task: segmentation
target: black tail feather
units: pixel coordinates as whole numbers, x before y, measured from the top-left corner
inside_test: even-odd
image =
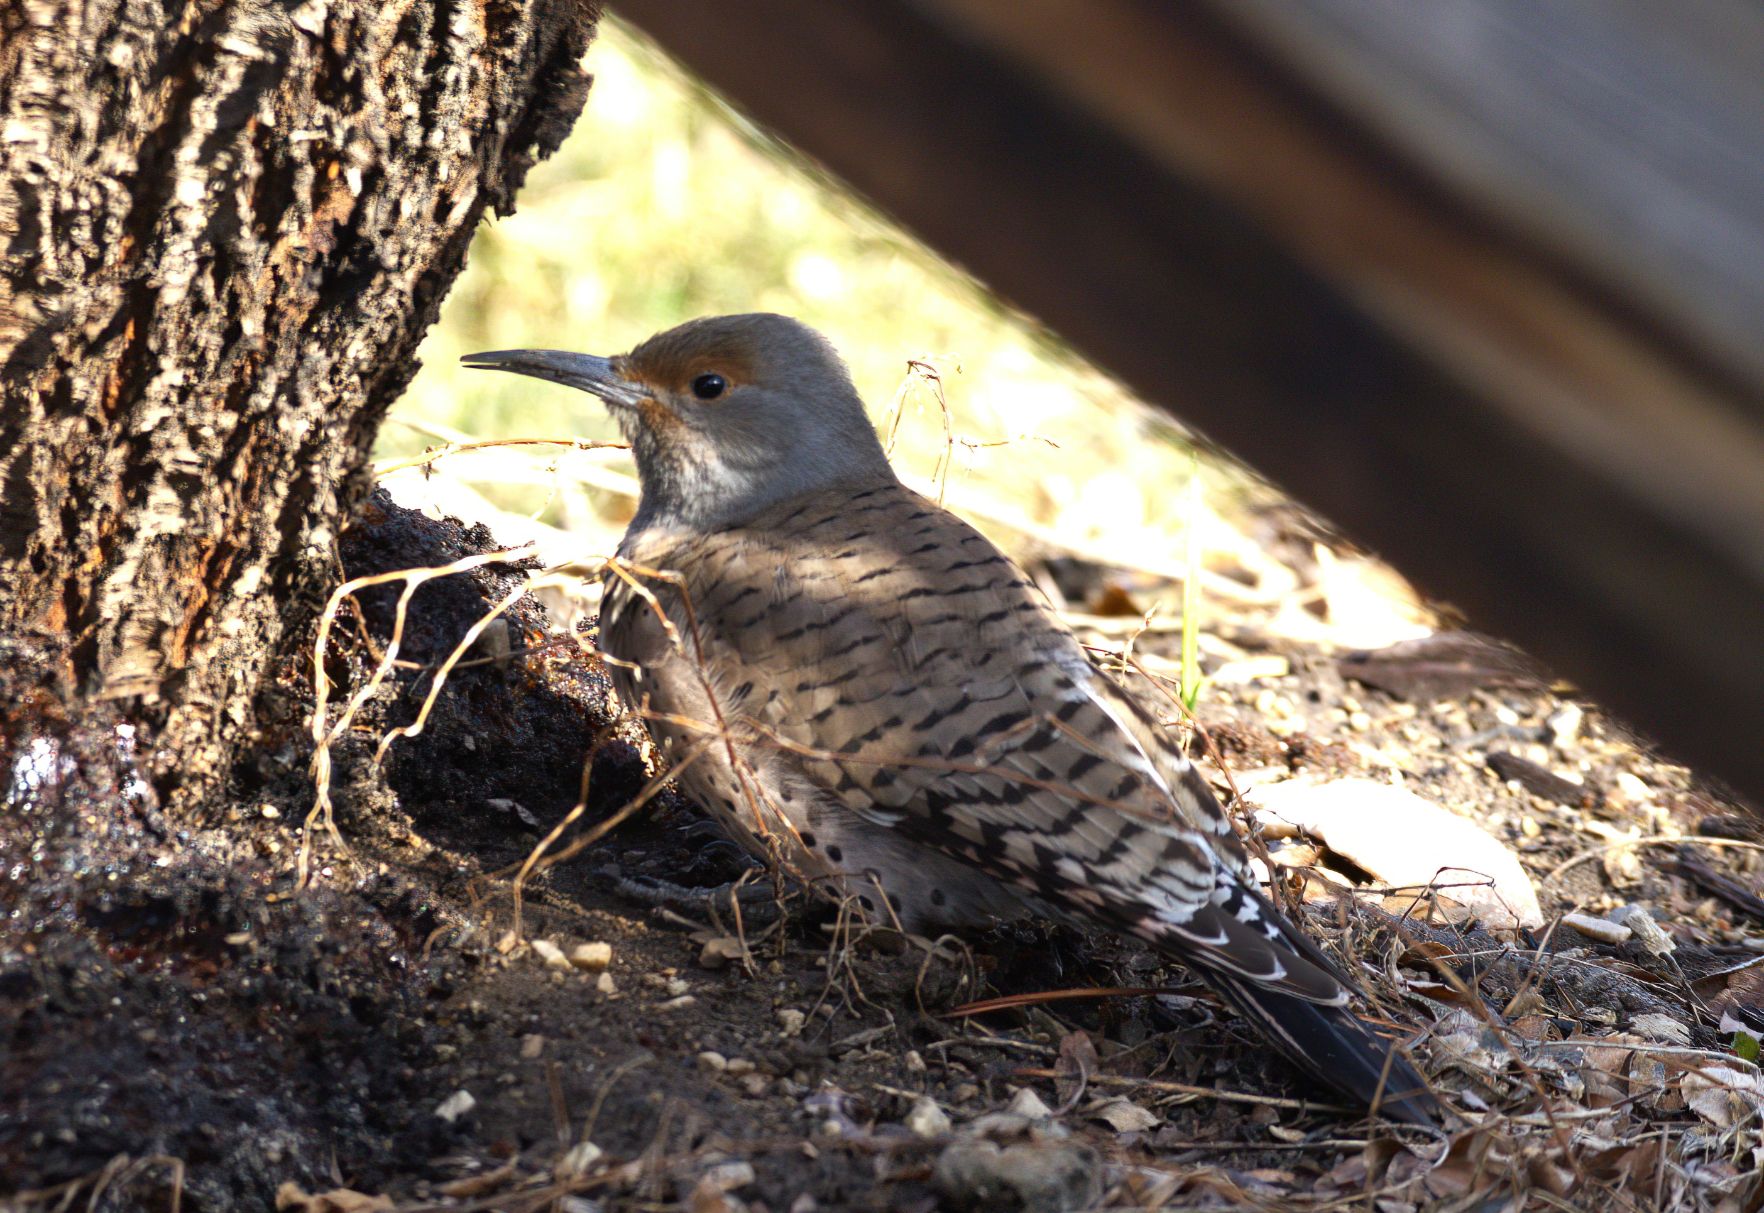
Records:
[[[1345,1007],[1317,1004],[1267,987],[1233,980],[1211,971],[1204,976],[1223,998],[1265,1034],[1287,1057],[1313,1078],[1394,1120],[1425,1126],[1438,1125],[1438,1104],[1413,1066],[1397,1050],[1391,1041],[1377,1034]]]

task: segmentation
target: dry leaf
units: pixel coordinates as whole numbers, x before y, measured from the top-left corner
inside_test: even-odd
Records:
[[[1455,1059],[1460,1066],[1479,1078],[1486,1080],[1505,1071],[1512,1059],[1511,1051],[1494,1031],[1474,1016],[1462,1010],[1454,1010],[1439,1022],[1435,1036],[1438,1053]]]
[[[1764,958],[1757,958],[1738,968],[1727,970],[1723,975],[1726,983],[1709,1000],[1710,1010],[1721,1015],[1748,1008],[1764,1012]],[[1742,1013],[1734,1016],[1742,1021],[1746,1018]],[[1699,981],[1699,991],[1703,987]]]
[[[1711,1064],[1684,1074],[1681,1088],[1688,1106],[1700,1116],[1720,1129],[1728,1129],[1739,1123],[1750,1121],[1756,1124],[1764,1115],[1764,1079],[1753,1071]]]
[[[1055,1083],[1056,1097],[1062,1108],[1070,1108],[1081,1096],[1089,1077],[1097,1071],[1099,1060],[1097,1050],[1086,1032],[1080,1029],[1068,1034],[1060,1040],[1058,1059],[1054,1067],[1056,1075]]]
[[[1107,1100],[1089,1110],[1086,1114],[1088,1118],[1104,1123],[1117,1132],[1142,1132],[1151,1130],[1162,1123],[1158,1116],[1122,1097],[1115,1097]]]
[[[321,1193],[309,1194],[292,1181],[286,1181],[276,1190],[275,1207],[278,1213],[377,1213],[395,1208],[393,1202],[383,1195],[371,1195],[348,1189],[340,1188]]]
[[[1651,1040],[1683,1045],[1689,1045],[1691,1038],[1690,1030],[1687,1025],[1669,1016],[1658,1013],[1645,1013],[1631,1017],[1630,1030]]]

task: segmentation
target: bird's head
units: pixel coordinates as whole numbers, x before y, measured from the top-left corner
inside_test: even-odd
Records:
[[[508,371],[550,380],[590,392],[606,403],[632,444],[643,498],[633,527],[663,525],[708,530],[742,523],[770,506],[801,494],[893,476],[844,363],[822,335],[786,316],[758,313],[698,319],[655,335],[622,356],[605,357],[550,350],[516,350],[472,354],[461,360],[469,367]]]

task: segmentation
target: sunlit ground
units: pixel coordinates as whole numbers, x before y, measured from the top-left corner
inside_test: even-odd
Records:
[[[473,244],[470,265],[421,351],[424,368],[384,429],[381,456],[408,456],[447,438],[617,437],[602,409],[587,395],[506,375],[460,369],[458,356],[478,350],[540,345],[615,354],[659,329],[698,315],[756,310],[785,311],[826,332],[845,355],[879,425],[905,400],[894,456],[903,476],[924,487],[946,478],[949,504],[970,515],[1009,548],[1062,546],[1153,570],[1180,570],[1189,520],[1230,512],[1247,483],[1215,462],[1203,465],[1204,509],[1186,489],[1194,466],[1188,448],[1168,424],[902,234],[760,139],[627,28],[607,20],[587,59],[595,80],[586,111],[560,153],[533,171],[514,217],[488,222]],[[444,484],[417,485],[414,472],[400,473],[401,492],[467,508],[460,481],[509,510],[566,528],[591,552],[629,517],[628,461],[622,452],[565,453],[531,447],[447,458],[436,468]],[[941,375],[950,414],[949,437],[935,396],[921,379],[908,386],[908,361],[927,360]],[[1232,546],[1228,537],[1206,541],[1209,552]]]

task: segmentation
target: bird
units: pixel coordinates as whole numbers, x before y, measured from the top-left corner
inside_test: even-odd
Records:
[[[970,524],[904,486],[894,473],[844,361],[823,335],[786,315],[755,313],[692,319],[612,357],[530,348],[467,355],[464,365],[537,377],[588,392],[604,403],[632,446],[640,503],[604,575],[599,644],[619,693],[676,768],[681,787],[752,853],[856,903],[872,919],[925,935],[1038,913],[1121,932],[1186,965],[1294,1064],[1326,1085],[1400,1122],[1434,1124],[1438,1103],[1405,1055],[1349,1008],[1356,983],[1258,889],[1245,847],[1209,783],[1148,709],[1097,665],[1025,572]]]

